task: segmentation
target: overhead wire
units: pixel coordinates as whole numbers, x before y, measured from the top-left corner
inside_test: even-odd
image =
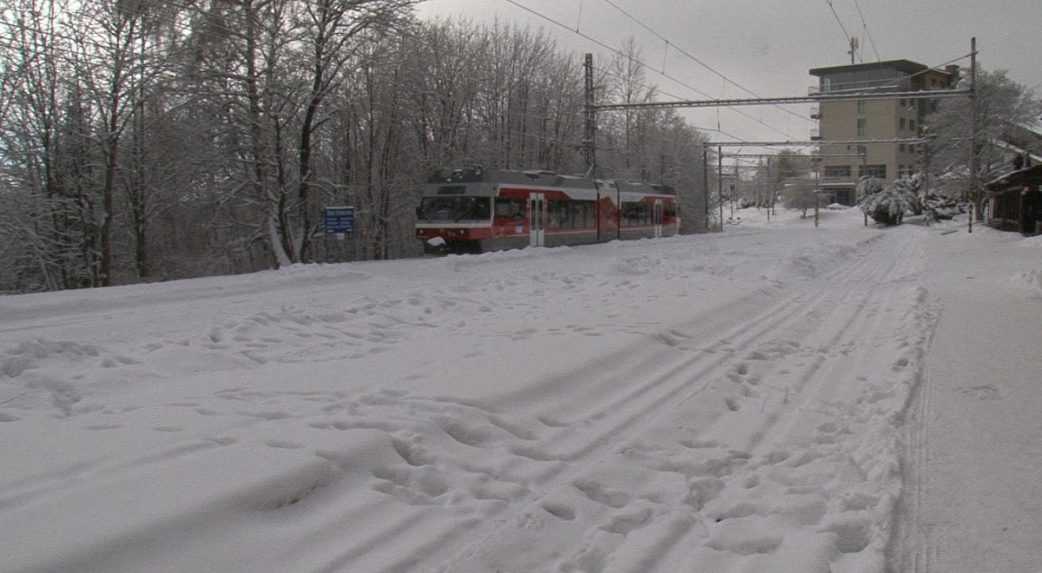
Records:
[[[627,59],[646,68],[659,75],[700,95],[713,100],[712,96],[677,78],[667,73],[663,70],[658,70],[636,57],[626,53],[580,30],[576,30],[558,20],[521,3],[516,0],[503,0],[506,2],[554,25],[577,35],[620,57]],[[772,126],[753,116],[732,107],[732,111],[756,122],[771,130],[791,138],[791,134]]]
[[[654,29],[649,25],[637,18],[620,6],[613,0],[603,0],[630,20],[646,30],[653,35],[664,42],[667,47],[671,47],[678,52],[722,79],[756,98],[763,97],[724,74],[669,39]],[[812,123],[812,119],[779,105],[775,105],[778,109]]]

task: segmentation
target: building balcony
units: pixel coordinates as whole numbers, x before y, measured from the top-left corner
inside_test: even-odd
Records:
[[[820,87],[817,85],[813,85],[808,88],[808,95],[817,95],[821,93],[822,93]]]
[[[815,127],[810,129],[809,131],[810,141],[816,141],[821,140],[820,128]]]
[[[810,113],[809,114],[811,119],[821,119],[822,116],[821,111],[821,105],[812,105],[810,109]]]
[[[822,176],[819,180],[819,187],[852,187],[856,186],[857,182],[856,178],[852,176]]]

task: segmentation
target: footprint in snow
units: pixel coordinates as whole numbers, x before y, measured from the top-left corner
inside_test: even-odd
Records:
[[[268,440],[264,443],[269,447],[277,449],[299,449],[303,447],[303,445],[296,442],[281,440],[274,440]]]
[[[85,429],[93,431],[101,431],[105,430],[118,429],[124,426],[121,424],[97,424],[93,425],[85,426]]]
[[[546,501],[540,506],[546,511],[558,519],[569,521],[574,520],[576,514],[574,508],[567,504],[558,502]]]

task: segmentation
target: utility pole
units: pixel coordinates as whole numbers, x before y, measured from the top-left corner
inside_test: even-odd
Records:
[[[722,150],[722,146],[718,145],[717,149],[718,153],[718,192],[719,214],[719,218],[720,232],[723,232],[723,227],[724,205],[722,195],[722,159],[723,155]]]
[[[583,143],[588,177],[596,177],[596,111],[594,93],[594,82],[593,53],[586,53],[584,63],[585,78],[584,139]]]
[[[976,37],[971,38],[970,92],[969,96],[971,111],[971,134],[969,146],[970,157],[969,162],[970,167],[969,188],[969,193],[971,205],[969,216],[968,232],[973,233],[973,219],[976,215],[975,210],[977,203],[977,158],[976,154],[978,130],[977,119],[976,68]]]
[[[738,207],[737,203],[737,199],[739,180],[739,161],[736,157],[734,168],[734,183],[732,187],[731,198],[731,214],[733,219],[736,207]]]
[[[929,143],[925,143],[922,145],[923,155],[923,178],[921,194],[921,202],[923,206],[927,206],[927,201],[930,191],[930,148]],[[928,213],[926,220],[928,227],[931,223],[931,219],[932,215]]]
[[[859,145],[858,148],[861,155],[861,171],[860,175],[864,176],[867,169],[867,163],[868,145]],[[868,213],[863,211],[864,226],[868,227]],[[855,200],[858,200],[857,195],[857,187],[855,187]]]
[[[765,191],[769,196],[766,202],[767,220],[769,223],[771,215],[771,211],[773,204],[774,195],[771,177],[771,158],[767,157],[767,165],[765,181]]]
[[[704,143],[702,144],[703,156],[703,178],[704,200],[704,219],[706,232],[709,232],[709,224],[710,204],[709,199],[710,193],[709,189],[708,168],[708,148]]]
[[[819,214],[820,192],[820,163],[817,163],[815,167],[815,187],[814,192],[815,196],[814,217],[814,223],[816,229],[819,225]]]

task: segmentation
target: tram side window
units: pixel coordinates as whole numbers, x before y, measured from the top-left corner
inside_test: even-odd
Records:
[[[595,217],[595,205],[593,201],[578,201],[571,203],[572,213],[573,228],[580,229],[588,229],[596,226]]]
[[[651,213],[646,204],[634,202],[632,203],[624,203],[623,208],[623,216],[624,224],[628,226],[637,226],[650,224]]]
[[[675,204],[670,202],[664,205],[664,217],[671,219],[676,217],[677,213]]]
[[[548,212],[549,222],[548,227],[554,229],[568,229],[572,228],[572,221],[568,201],[552,200],[548,202]]]
[[[524,219],[526,210],[524,200],[520,199],[495,198],[495,217],[498,219],[513,219],[517,220]]]

